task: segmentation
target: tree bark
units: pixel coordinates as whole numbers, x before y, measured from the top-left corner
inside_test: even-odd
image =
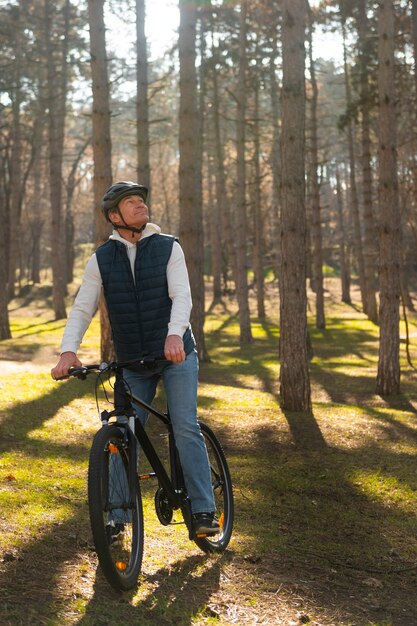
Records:
[[[411,5],[412,9],[411,13],[412,23],[412,37],[413,47],[414,69],[415,96],[417,93],[417,0],[411,0]]]
[[[8,233],[5,227],[0,230],[0,340],[11,338],[10,323],[8,311],[8,292],[7,288],[8,280],[8,262],[7,255],[8,251],[7,242],[7,237]],[[7,201],[4,185],[0,183],[0,220],[2,224],[7,224],[7,214],[9,207]],[[3,158],[0,154],[0,167],[3,171]]]
[[[213,288],[212,301],[210,308],[221,302],[222,298],[221,285],[222,253],[220,220],[220,204],[219,199],[214,192],[215,184],[214,159],[210,159],[208,165],[208,200],[209,212],[208,216],[210,240],[211,271],[213,279]]]
[[[149,123],[148,90],[148,63],[147,44],[145,32],[145,0],[136,0],[136,19],[137,53],[137,181],[150,189],[150,173],[149,154],[150,150],[149,143]],[[151,191],[148,196],[147,203],[150,209]]]
[[[45,16],[47,59],[47,88],[48,108],[49,186],[52,223],[51,243],[52,257],[53,291],[53,303],[55,319],[66,318],[65,297],[66,293],[65,258],[65,232],[62,213],[62,172],[67,91],[67,47],[69,27],[69,2],[65,2],[64,13],[64,24],[62,32],[62,47],[58,55],[54,48],[52,37],[54,18],[54,8],[50,0],[45,0]]]
[[[44,146],[44,128],[46,124],[46,116],[45,107],[46,97],[43,96],[43,89],[40,84],[40,95],[36,118],[33,131],[34,157],[32,179],[33,183],[32,187],[33,191],[30,222],[30,226],[32,235],[31,240],[31,271],[30,278],[33,283],[37,284],[41,282],[40,274],[41,266],[41,236],[44,224],[45,206],[46,187],[45,183],[44,168],[46,162]]]
[[[405,308],[412,312],[416,311],[413,302],[410,291],[408,270],[407,265],[407,259],[408,247],[405,243],[407,230],[407,207],[406,205],[407,201],[404,193],[399,192],[398,199],[399,197],[399,210],[401,219],[400,230],[400,275],[401,297],[402,302]]]
[[[350,206],[353,225],[353,247],[355,254],[356,266],[358,274],[362,305],[364,312],[366,312],[367,303],[365,273],[365,265],[363,251],[358,195],[356,181],[356,164],[353,123],[349,117],[347,125],[347,131],[349,162]],[[343,48],[346,105],[348,112],[352,106],[352,100],[349,71],[347,60],[345,23],[342,20]]]
[[[253,265],[255,282],[257,305],[257,316],[262,319],[266,317],[265,306],[265,291],[263,265],[264,253],[264,237],[262,213],[261,175],[260,158],[261,151],[260,140],[260,134],[259,121],[260,117],[259,102],[259,82],[255,76],[255,83],[254,87],[255,91],[255,100],[253,129],[254,143],[254,169],[253,192],[254,237],[253,258]]]
[[[379,5],[379,21],[378,34],[379,38],[378,59],[379,127],[379,207],[380,217],[379,230],[380,254],[380,339],[376,392],[382,395],[391,395],[400,393],[399,326],[400,277],[399,249],[400,245],[400,221],[398,199],[395,91],[394,80],[394,6],[392,0],[380,0]]]
[[[336,191],[337,195],[336,199],[337,207],[337,217],[339,233],[340,264],[342,301],[347,304],[351,304],[350,287],[351,282],[350,277],[350,267],[348,249],[348,242],[349,238],[345,227],[345,223],[343,211],[343,196],[338,163],[336,165]]]
[[[180,105],[179,128],[179,143],[180,163],[179,167],[180,209],[180,239],[186,257],[189,274],[193,304],[191,322],[196,340],[198,353],[201,360],[207,360],[208,356],[205,348],[204,331],[204,264],[203,227],[200,184],[201,176],[199,170],[199,157],[196,139],[199,129],[197,102],[196,47],[196,28],[197,14],[195,5],[184,0],[180,0],[179,58],[180,64]]]
[[[239,312],[240,344],[249,344],[252,340],[249,305],[249,300],[247,274],[247,228],[246,183],[245,143],[246,135],[246,100],[247,88],[246,84],[247,62],[247,0],[242,0],[240,7],[239,32],[239,62],[237,92],[236,152],[237,164],[237,172],[236,181],[237,187],[235,196],[236,200],[235,230],[236,234],[236,284]]]
[[[280,254],[279,236],[280,228],[280,192],[281,184],[280,137],[279,114],[279,89],[276,66],[276,60],[278,55],[277,48],[277,40],[276,27],[273,31],[271,50],[272,50],[269,62],[270,91],[272,122],[272,145],[270,158],[272,170],[272,188],[273,192],[272,203],[272,217],[273,221],[272,232],[272,237],[275,244],[273,248],[275,264],[275,271],[279,284],[280,269],[281,265]]]
[[[311,412],[311,396],[307,354],[306,281],[306,227],[304,167],[305,139],[305,83],[304,79],[305,61],[304,43],[305,35],[306,7],[304,0],[283,0],[283,80],[281,96],[282,124],[282,203],[281,226],[281,254],[282,264],[280,286],[280,356],[281,406],[286,410]]]
[[[360,94],[362,118],[361,122],[362,166],[363,206],[364,226],[364,256],[366,299],[366,307],[365,311],[369,319],[378,324],[378,315],[376,295],[376,268],[378,252],[376,243],[377,241],[375,223],[373,211],[373,183],[372,178],[370,129],[371,125],[370,114],[370,106],[368,48],[369,28],[367,14],[367,0],[359,0],[359,13],[358,28],[360,52]]]
[[[9,237],[8,248],[9,252],[8,265],[8,296],[11,300],[15,295],[15,284],[20,246],[20,228],[22,193],[22,159],[21,116],[22,90],[21,86],[22,58],[22,22],[21,7],[16,7],[13,12],[13,43],[15,55],[13,74],[12,123],[10,174],[10,206]]]
[[[312,93],[310,101],[310,110],[311,114],[310,125],[311,155],[310,180],[311,182],[311,235],[313,247],[313,260],[312,260],[316,301],[316,327],[322,329],[326,327],[324,304],[323,261],[321,221],[320,190],[318,175],[318,141],[317,118],[318,92],[313,55],[313,40],[312,35],[313,27],[311,9],[309,12],[309,64]]]
[[[108,239],[109,227],[104,218],[101,211],[101,199],[112,182],[110,120],[110,102],[105,35],[104,17],[103,12],[104,0],[88,0],[91,62],[93,101],[92,123],[93,135],[94,179],[95,229],[97,245]],[[109,321],[103,297],[100,304],[101,344],[101,357],[103,361],[113,360],[114,351]]]
[[[236,270],[235,266],[236,260],[234,253],[233,233],[232,233],[230,204],[226,182],[226,178],[224,148],[221,132],[220,115],[221,117],[217,64],[215,63],[213,68],[212,77],[213,98],[212,103],[212,111],[214,131],[215,157],[215,174],[216,194],[217,202],[221,206],[220,215],[220,234],[223,238],[222,243],[219,239],[219,245],[224,244],[223,254],[224,272],[225,277],[224,282],[225,289],[227,289],[227,280],[229,265],[230,262],[232,276],[236,278]],[[212,54],[216,59],[216,54],[212,46]]]
[[[67,179],[66,186],[65,214],[66,248],[65,254],[66,264],[66,282],[69,283],[73,281],[74,275],[75,249],[74,251],[74,215],[72,205],[74,195],[77,185],[80,181],[76,179],[76,175],[79,163],[82,158],[87,147],[91,142],[91,137],[87,137],[80,147],[76,156],[72,164],[70,172]]]

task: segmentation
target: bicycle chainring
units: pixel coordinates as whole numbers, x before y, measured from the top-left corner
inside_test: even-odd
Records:
[[[155,494],[155,508],[157,516],[159,520],[162,525],[168,525],[171,523],[173,516],[173,510],[169,503],[164,491],[162,487],[159,487]]]

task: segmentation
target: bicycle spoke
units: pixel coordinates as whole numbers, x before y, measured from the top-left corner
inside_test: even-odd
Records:
[[[138,484],[134,494],[129,494],[129,483],[130,465],[129,452],[124,442],[121,429],[116,426],[104,426],[97,434],[91,450],[89,472],[89,498],[90,516],[95,546],[103,572],[113,587],[124,590],[133,587],[136,583],[140,569],[143,547],[143,520],[140,493]]]
[[[205,438],[212,478],[212,485],[216,508],[216,513],[219,521],[220,529],[220,533],[212,537],[198,538],[195,540],[198,546],[203,550],[207,552],[221,552],[225,550],[230,540],[232,532],[234,511],[232,485],[229,470],[225,456],[220,444],[215,435],[207,425],[200,423],[201,429]]]

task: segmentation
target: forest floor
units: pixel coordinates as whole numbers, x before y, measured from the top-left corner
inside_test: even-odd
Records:
[[[186,538],[183,526],[161,527],[153,509],[153,492],[144,492],[146,537],[143,571],[137,589],[121,595],[113,591],[102,577],[91,545],[86,498],[87,454],[97,423],[92,381],[53,382],[48,374],[55,361],[64,321],[53,321],[48,294],[14,300],[11,310],[13,339],[0,342],[0,590],[2,626],[136,625],[180,626],[227,625],[411,626],[417,623],[417,391],[415,370],[406,362],[402,343],[402,395],[385,399],[374,393],[378,347],[378,328],[365,319],[356,301],[352,306],[340,304],[337,280],[326,281],[327,328],[319,331],[314,328],[312,296],[309,321],[314,353],[310,366],[314,410],[312,416],[283,413],[279,407],[277,302],[271,297],[266,321],[253,318],[253,345],[240,349],[237,315],[230,300],[214,308],[207,317],[207,344],[212,362],[200,364],[200,417],[212,426],[223,442],[234,482],[236,515],[234,535],[227,552],[220,556],[205,556]],[[96,321],[88,332],[80,354],[85,362],[98,360],[98,326]],[[417,358],[417,315],[408,313],[411,353]]]

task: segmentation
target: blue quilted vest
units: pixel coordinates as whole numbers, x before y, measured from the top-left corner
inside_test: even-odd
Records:
[[[103,289],[112,330],[115,349],[118,360],[128,360],[141,358],[145,356],[162,356],[170,318],[172,302],[169,297],[167,279],[167,266],[175,239],[171,236],[154,234],[138,242],[134,271],[136,276],[134,282],[126,247],[122,242],[110,239],[96,250],[96,256],[103,283]],[[183,336],[185,353],[188,354],[196,347],[190,326]]]

